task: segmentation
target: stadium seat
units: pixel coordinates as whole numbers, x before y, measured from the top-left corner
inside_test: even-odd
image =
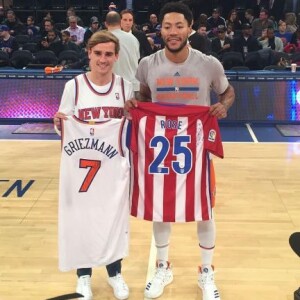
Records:
[[[59,0],[50,0],[51,4],[50,4],[52,9],[57,9],[59,10],[64,9],[66,8],[65,3],[66,5],[65,1]]]
[[[86,3],[84,5],[86,9],[91,10],[99,9],[99,4],[98,0],[87,0],[83,1]]]
[[[290,61],[291,57],[292,56],[288,53],[282,52],[274,52],[274,63],[276,64],[282,59],[283,59],[288,62]]]
[[[57,22],[59,23],[55,23],[55,28],[60,31],[64,30],[69,26],[67,24],[62,22]]]
[[[34,62],[27,67],[34,68],[43,68],[47,66],[56,66],[58,63],[58,59],[54,53],[53,51],[47,50],[41,50],[34,54]]]
[[[274,65],[274,54],[272,50],[273,49],[265,48],[257,51],[249,52],[248,53],[245,59],[245,65],[251,70],[261,70],[270,65]]]
[[[24,50],[28,50],[32,53],[36,53],[38,50],[38,48],[37,43],[31,42],[27,43],[25,43],[22,48]]]
[[[298,52],[297,52],[291,55],[291,63],[297,63],[297,65],[300,65],[300,53]]]
[[[24,34],[25,35],[16,35],[15,37],[18,43],[20,48],[22,48],[24,44],[30,42],[30,38],[29,36]]]
[[[277,70],[281,70],[281,71],[285,70],[285,67],[277,65],[270,65],[265,67],[264,66],[264,70],[273,70],[271,71]]]
[[[67,65],[71,63],[73,63],[79,61],[79,53],[73,50],[63,50],[59,55],[58,59],[58,63],[61,65]]]
[[[79,10],[83,8],[84,6],[84,2],[86,1],[82,0],[69,0],[69,7],[73,7],[75,10]]]
[[[25,0],[27,1],[21,0],[14,0],[13,3],[13,7],[15,10],[22,9],[35,9],[36,7],[35,2],[37,1],[33,0]]]
[[[246,71],[251,70],[246,66],[235,66],[233,67],[229,70],[236,71]]]
[[[215,58],[219,59],[219,57],[217,53],[213,51],[210,51],[205,54],[210,55],[215,57]]]
[[[0,50],[0,67],[6,67],[11,65],[11,64],[8,53],[4,52],[5,51]]]
[[[12,57],[10,58],[11,64],[11,65],[17,69],[22,69],[27,67],[29,63],[30,63],[33,61],[33,57],[32,53],[28,50],[17,50],[12,53]]]
[[[243,66],[244,64],[244,60],[241,52],[231,51],[230,52],[226,52],[223,54],[222,61],[223,66],[225,70],[229,70],[233,67],[239,66]]]

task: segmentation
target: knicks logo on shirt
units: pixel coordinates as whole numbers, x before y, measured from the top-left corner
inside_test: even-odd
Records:
[[[215,142],[216,138],[216,131],[213,129],[212,128],[209,132],[208,139],[210,142]]]

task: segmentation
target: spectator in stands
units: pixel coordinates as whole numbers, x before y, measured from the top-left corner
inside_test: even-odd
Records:
[[[27,19],[26,33],[30,38],[31,40],[35,41],[37,38],[39,34],[39,29],[36,25],[35,27],[35,18],[32,16],[28,16]]]
[[[149,37],[147,37],[147,39],[151,47],[152,51],[152,53],[154,53],[158,51],[159,49],[160,51],[159,47],[157,47],[154,43],[154,42],[153,38]]]
[[[117,5],[113,2],[110,2],[109,6],[108,7],[108,11],[118,11]]]
[[[50,11],[46,11],[45,14],[44,18],[42,19],[47,20],[54,20],[52,14],[52,12]]]
[[[219,25],[217,28],[217,36],[216,38],[212,40],[212,44],[211,47],[213,52],[217,53],[220,60],[222,60],[223,54],[226,52],[232,51],[232,40],[224,35],[226,35],[226,27],[222,25]]]
[[[242,30],[241,29],[241,26],[242,24],[240,20],[239,19],[237,11],[238,10],[232,9],[229,14],[228,19],[226,21],[226,27],[228,28],[229,24],[233,29],[233,31],[239,30],[238,31]]]
[[[188,40],[189,46],[193,48],[194,49],[196,49],[201,52],[206,54],[210,51],[207,46],[206,40],[207,38],[202,35],[199,34],[196,30],[192,29],[191,33],[188,38]]]
[[[202,13],[201,13],[199,17],[194,23],[192,27],[193,29],[198,30],[201,23],[202,24],[207,24],[207,22],[208,16],[206,14]]]
[[[154,36],[152,36],[153,39],[156,46],[160,49],[164,48],[164,44],[161,34],[161,25],[160,25],[156,27],[156,31]]]
[[[297,21],[296,14],[292,12],[290,12],[285,14],[285,21],[287,26],[286,31],[289,32],[293,33],[296,32],[297,28],[298,28],[297,23]]]
[[[252,25],[252,21],[253,22],[255,18],[253,9],[246,9],[245,13],[244,17],[245,15],[245,19],[248,24]]]
[[[69,69],[81,69],[85,71],[90,71],[89,60],[88,54],[86,50],[87,49],[81,49],[84,50],[83,56],[82,54],[81,57],[78,61],[68,64],[64,65],[64,68]]]
[[[291,47],[290,51],[288,51],[286,52],[292,53],[296,52],[300,52],[300,27],[296,30],[297,31],[293,33],[291,39],[291,44],[290,42]]]
[[[147,37],[150,32],[149,25],[148,23],[147,23],[145,23],[140,26],[142,31],[146,34]]]
[[[8,9],[13,7],[13,0],[2,0],[2,3],[5,9]]]
[[[67,11],[66,12],[67,16],[66,19],[66,23],[69,24],[69,18],[72,16],[76,17],[77,21],[77,24],[82,27],[84,26],[82,19],[78,16],[77,17],[76,12],[74,8],[73,7],[69,7]]]
[[[292,33],[291,32],[287,32],[287,26],[285,21],[280,20],[278,24],[278,32],[275,32],[275,36],[281,38],[284,47],[289,43],[291,42]]]
[[[38,23],[38,27],[40,28],[40,31],[44,31],[44,24],[46,20],[53,20],[53,22],[54,22],[51,12],[52,11],[46,11],[43,17],[42,18],[40,23]]]
[[[79,47],[72,41],[70,36],[70,32],[66,30],[64,30],[61,32],[62,36],[62,41],[63,49],[61,50],[72,50],[77,52],[80,53],[81,51],[80,47]]]
[[[108,7],[108,11],[116,11],[120,13],[120,11],[127,9],[133,10],[133,0],[114,0],[114,1],[109,3]]]
[[[232,41],[235,35],[235,32],[233,27],[231,27],[233,26],[229,24],[227,27],[226,31],[225,36],[231,39]],[[239,35],[238,33],[237,35]]]
[[[269,14],[268,10],[264,9],[262,9],[259,14],[259,18],[256,18],[252,23],[252,33],[254,37],[259,38],[262,34],[263,29],[266,29],[270,27],[274,27],[274,25],[273,21],[269,19]]]
[[[126,32],[131,33],[135,36],[139,43],[140,57],[140,59],[153,53],[152,49],[150,45],[146,35],[143,31],[137,30],[137,29],[134,24],[134,16],[132,11],[127,9],[126,10],[122,10],[120,14],[121,16],[121,29]]]
[[[137,69],[140,56],[139,51],[139,43],[137,39],[131,34],[127,32],[121,31],[121,16],[116,11],[111,11],[106,15],[105,24],[108,30],[112,33],[119,39],[120,47],[119,58],[114,65],[114,73],[119,75],[133,84],[134,91],[137,92],[139,91],[139,83],[135,76]]]
[[[205,47],[209,53],[211,50],[211,41],[208,37],[207,28],[206,23],[202,23],[201,25],[200,23],[198,30],[197,29],[198,34],[204,37],[205,41]]]
[[[6,15],[6,19],[3,23],[3,24],[8,26],[10,35],[15,36],[21,34],[25,34],[25,27],[23,23],[17,18],[13,10],[8,10]]]
[[[263,9],[267,9],[269,4],[269,0],[247,0],[246,3],[246,8],[251,9],[253,10],[255,18],[256,17],[258,17],[261,10]]]
[[[46,38],[49,31],[53,31],[54,30],[56,34],[56,36],[58,36],[61,40],[61,32],[55,29],[54,26],[54,21],[49,19],[45,19],[44,22],[43,26],[43,30],[42,30],[40,35],[42,39],[43,38]]]
[[[148,29],[149,27],[149,34],[147,34],[147,36],[151,36],[154,37],[156,33],[158,26],[160,29],[160,23],[159,25],[158,19],[156,14],[151,14],[149,18]]]
[[[40,50],[52,50],[58,58],[59,54],[63,49],[62,41],[60,39],[56,34],[57,33],[53,30],[49,30],[51,31],[48,31],[46,39],[45,36],[41,41],[39,45]]]
[[[69,26],[66,30],[70,32],[71,37],[72,41],[76,43],[78,46],[82,46],[84,41],[84,39],[85,29],[77,24],[77,17],[75,16],[70,16],[69,19]]]
[[[3,7],[4,6],[0,6],[0,24],[2,24],[4,22],[5,18],[5,11]]]
[[[210,16],[207,20],[207,31],[209,31],[211,32],[207,35],[210,37],[215,37],[217,34],[217,27],[220,25],[226,26],[226,22],[224,18],[222,16],[221,18],[220,12],[218,8],[214,8],[212,12],[212,16]]]
[[[274,17],[275,16],[271,16],[270,15],[269,20],[273,21],[273,27],[274,31],[278,31],[278,24]]]
[[[258,39],[258,40],[262,46],[262,48],[269,48],[277,52],[283,52],[283,44],[282,40],[274,35],[274,29],[275,28],[271,27],[262,31],[262,37]]]
[[[245,22],[242,26],[242,35],[233,39],[233,50],[242,53],[244,58],[245,59],[249,51],[250,52],[257,51],[261,49],[262,47],[256,38],[251,34],[252,30],[251,25]]]
[[[204,13],[201,13],[199,17],[199,20],[200,24],[206,24],[207,23],[208,15]]]
[[[9,54],[9,57],[15,51],[19,49],[19,46],[17,41],[15,37],[11,36],[10,33],[9,29],[7,25],[0,25],[0,50]]]
[[[85,31],[84,36],[84,45],[87,45],[87,43],[89,39],[92,35],[94,33],[101,30],[103,28],[100,25],[98,18],[96,16],[92,16],[90,20],[90,27]]]
[[[285,3],[283,11],[284,13],[288,13],[292,12],[295,13],[296,17],[299,18],[300,18],[300,0],[285,0]]]

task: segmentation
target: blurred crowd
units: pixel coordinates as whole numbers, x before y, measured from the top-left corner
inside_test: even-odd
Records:
[[[218,58],[223,63],[225,70],[237,67],[243,67],[251,69],[261,69],[273,64],[284,68],[292,62],[300,62],[300,29],[298,25],[300,18],[300,0],[259,0],[237,1],[196,1],[188,0],[184,2],[190,6],[194,14],[193,31],[189,39],[190,46]],[[51,11],[47,11],[41,20],[35,20],[34,13],[23,19],[19,19],[18,12],[11,3],[9,7],[0,7],[0,66],[6,65],[4,55],[11,59],[15,51],[26,50],[34,54],[40,51],[47,50],[53,52],[59,64],[63,63],[69,67],[88,67],[85,48],[88,40],[94,32],[106,29],[105,16],[92,16],[87,24],[83,22],[83,11],[76,11],[73,7],[67,8],[64,19],[56,19],[52,16]],[[121,10],[117,3],[112,2],[107,6],[107,11],[117,10],[121,16],[121,30],[132,33],[138,40],[140,45],[140,58],[150,54],[164,47],[160,32],[161,28],[157,11],[148,11],[148,18],[138,25],[135,21],[135,14],[134,5],[129,1],[130,5]],[[74,54],[68,58],[65,54],[64,59],[59,59],[61,53],[67,51]],[[159,1],[160,5],[168,1]]]

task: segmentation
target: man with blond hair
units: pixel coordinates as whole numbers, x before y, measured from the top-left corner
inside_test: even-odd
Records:
[[[123,158],[111,163],[98,150],[97,160],[90,160],[88,148],[84,154],[85,161],[89,162],[93,161],[101,163],[101,170],[92,176],[89,171],[84,180],[80,177],[79,168],[89,168],[73,163],[78,168],[73,172],[63,173],[67,166],[61,164],[59,208],[59,270],[66,271],[77,269],[78,278],[76,292],[82,294],[85,300],[91,300],[93,296],[91,286],[92,267],[106,266],[109,284],[113,289],[114,296],[118,299],[128,299],[129,291],[121,273],[121,260],[128,255],[129,206],[128,201],[129,177],[129,162]],[[105,31],[93,33],[87,44],[87,48],[91,71],[77,76],[66,83],[58,112],[54,115],[54,122],[57,132],[61,131],[61,122],[70,123],[68,116],[74,116],[82,122],[89,121],[97,122],[104,121],[103,126],[111,120],[113,124],[124,115],[124,101],[132,99],[133,95],[132,83],[113,73],[113,67],[119,57],[120,44],[117,38],[109,32]],[[83,180],[82,188],[86,179],[90,179],[89,191],[78,191],[78,180]],[[89,135],[93,136],[102,128],[92,129]],[[109,131],[113,139],[118,139],[119,134]],[[109,168],[104,169],[108,163]],[[77,140],[83,140],[82,136]],[[108,176],[108,172],[114,172]],[[95,165],[89,167],[93,169]]]

